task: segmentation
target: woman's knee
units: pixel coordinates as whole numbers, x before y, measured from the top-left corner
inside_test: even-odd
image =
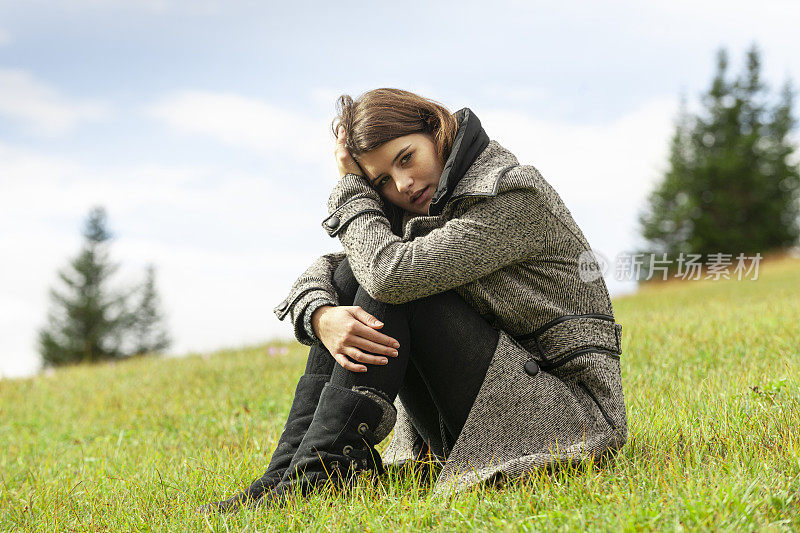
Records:
[[[455,290],[451,289],[446,291],[433,294],[412,301],[406,302],[412,317],[418,314],[423,315],[430,313],[434,313],[439,316],[449,313],[474,314],[477,318],[477,313]]]
[[[392,308],[393,309],[404,308],[406,304],[390,304],[376,300],[361,286],[360,286],[353,273],[346,256],[336,268],[332,279],[332,283],[337,292],[340,305],[356,305],[366,309],[375,310]]]
[[[346,256],[339,264],[334,272],[332,279],[332,283],[337,292],[338,298],[340,305],[354,305],[355,296],[359,285],[355,277],[349,264],[349,260]]]
[[[475,309],[456,291],[452,289],[416,300],[407,303],[410,327],[427,330],[433,327],[440,328],[443,332],[447,330],[454,334],[461,332],[467,336],[474,336],[486,339],[491,343],[493,338],[495,345],[499,337],[499,331],[483,316]]]
[[[397,310],[406,308],[408,304],[391,304],[377,300],[370,295],[362,286],[358,285],[355,294],[352,305],[357,305],[367,309],[390,309]]]

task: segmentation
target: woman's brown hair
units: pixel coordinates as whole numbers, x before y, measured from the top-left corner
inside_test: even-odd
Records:
[[[346,146],[350,153],[356,158],[361,154],[372,150],[386,142],[401,136],[417,133],[429,133],[435,142],[437,152],[443,164],[447,161],[458,129],[456,118],[441,104],[408,91],[394,88],[379,88],[364,93],[355,100],[349,95],[342,95],[336,100],[337,114],[332,123],[332,133],[336,138],[339,125],[343,126],[347,135]],[[400,236],[403,210],[386,200],[387,212],[394,233]]]

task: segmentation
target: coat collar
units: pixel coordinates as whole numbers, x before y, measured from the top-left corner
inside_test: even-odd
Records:
[[[459,183],[477,159],[483,152],[490,141],[478,118],[469,108],[465,107],[455,112],[455,117],[458,124],[458,129],[448,159],[445,163],[438,185],[429,206],[429,215],[437,215],[441,213]]]
[[[519,161],[513,153],[502,146],[496,140],[491,140],[475,160],[454,189],[451,199],[463,196],[495,196],[498,191],[498,184],[500,178],[508,168],[519,165]]]

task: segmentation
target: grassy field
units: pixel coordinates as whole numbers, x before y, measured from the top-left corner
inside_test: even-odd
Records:
[[[757,281],[695,281],[661,284],[613,301],[617,319],[624,327],[623,374],[631,439],[621,453],[608,463],[537,475],[502,488],[481,487],[448,502],[432,501],[423,479],[393,474],[373,485],[363,480],[349,493],[340,497],[320,495],[286,510],[252,511],[221,517],[200,517],[193,512],[196,505],[231,494],[263,471],[282,428],[296,380],[303,371],[306,347],[291,343],[284,355],[264,346],[177,359],[142,359],[116,364],[70,368],[32,379],[0,381],[0,530],[52,531],[332,529],[359,530],[477,529],[562,530],[800,529],[800,259],[786,259],[762,263]]]

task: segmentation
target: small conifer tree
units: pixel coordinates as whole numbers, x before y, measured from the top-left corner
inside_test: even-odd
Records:
[[[156,271],[154,265],[148,265],[144,281],[139,291],[137,304],[133,312],[133,318],[131,330],[131,335],[133,342],[133,354],[138,355],[159,352],[167,349],[171,344],[171,340],[166,330],[159,296],[156,289]]]
[[[109,260],[108,248],[112,237],[106,226],[106,211],[101,207],[95,207],[89,213],[83,232],[84,242],[82,250],[58,275],[64,286],[61,290],[53,288],[50,292],[52,307],[48,315],[47,325],[40,330],[38,337],[39,351],[46,367],[81,362],[92,362],[125,356],[120,347],[123,339],[124,324],[131,319],[125,308],[125,296],[112,290],[109,286],[109,279],[119,267]]]

